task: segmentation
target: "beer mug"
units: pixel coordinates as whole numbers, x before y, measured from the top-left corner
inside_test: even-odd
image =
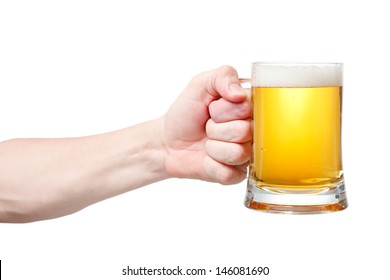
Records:
[[[347,207],[347,202],[343,175],[341,145],[342,80],[343,65],[339,63],[269,63],[257,62],[252,64],[252,76],[249,81],[251,85],[253,109],[253,147],[249,169],[249,175],[245,203],[248,208],[270,212],[287,213],[319,213],[343,210]]]

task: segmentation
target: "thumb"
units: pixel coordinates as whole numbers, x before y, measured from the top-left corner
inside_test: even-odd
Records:
[[[231,102],[242,102],[246,100],[247,94],[241,86],[239,78],[237,72],[233,67],[229,66],[223,66],[213,70],[200,74],[196,77],[196,81],[200,87],[202,87],[207,94],[208,103],[221,97]]]

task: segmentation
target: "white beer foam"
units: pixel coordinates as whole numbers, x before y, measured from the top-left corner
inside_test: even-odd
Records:
[[[252,85],[259,87],[314,87],[337,86],[342,86],[342,63],[260,63],[252,63]]]

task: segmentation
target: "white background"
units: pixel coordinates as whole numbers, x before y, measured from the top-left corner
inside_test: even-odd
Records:
[[[243,78],[250,75],[250,62],[262,60],[344,61],[343,157],[349,208],[341,213],[299,216],[267,214],[249,210],[244,207],[245,182],[230,187],[197,181],[173,179],[154,184],[94,205],[73,215],[53,220],[28,224],[0,224],[0,255],[3,279],[151,279],[147,277],[121,276],[122,268],[145,266],[151,268],[171,267],[204,268],[215,271],[216,266],[269,266],[271,275],[264,277],[231,277],[217,276],[181,277],[176,279],[357,279],[388,279],[389,236],[389,144],[388,122],[390,118],[389,107],[390,44],[388,38],[389,15],[386,1],[312,1],[252,0],[228,1],[194,0],[188,1],[154,0],[132,1],[0,1],[0,141],[20,137],[54,137],[91,135],[125,127],[163,115],[194,74],[226,64],[234,66]]]

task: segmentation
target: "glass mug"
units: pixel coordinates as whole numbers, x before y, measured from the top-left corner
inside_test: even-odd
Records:
[[[272,212],[297,214],[302,213],[320,213],[338,211],[347,208],[347,203],[342,166],[341,143],[342,79],[343,65],[339,63],[269,63],[257,62],[252,64],[252,77],[249,81],[242,78],[241,82],[251,82],[253,113],[253,145],[250,163],[245,204],[248,208]]]

